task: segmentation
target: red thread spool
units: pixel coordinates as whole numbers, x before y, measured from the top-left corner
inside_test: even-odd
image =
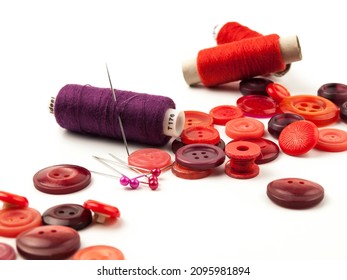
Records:
[[[214,86],[225,83],[246,79],[260,75],[264,75],[285,70],[287,64],[301,60],[301,50],[297,36],[293,36],[284,38],[280,38],[278,35],[272,34],[273,35],[262,36],[251,38],[241,40],[216,46],[211,48],[200,50],[196,58],[184,61],[182,67],[184,77],[188,85],[192,85],[200,83],[206,86]]]

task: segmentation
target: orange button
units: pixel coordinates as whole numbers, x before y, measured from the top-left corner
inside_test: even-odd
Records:
[[[193,180],[200,179],[210,176],[212,173],[212,169],[202,170],[194,170],[180,165],[175,162],[172,167],[172,172],[175,176],[180,178],[185,179]]]
[[[339,152],[346,151],[347,149],[347,132],[343,130],[331,128],[327,128],[325,129],[321,129],[319,130],[318,141],[315,147],[317,149],[330,152]]]
[[[283,98],[279,105],[280,109],[283,113],[294,113],[300,115],[305,118],[305,119],[314,123],[318,126],[325,126],[334,123],[338,120],[339,116],[339,109],[334,103],[327,99],[319,96],[307,95],[299,95],[295,96],[291,96],[286,98]]]
[[[91,246],[83,248],[76,252],[71,258],[73,260],[124,260],[124,256],[122,252],[118,249],[114,247],[110,246],[102,245],[93,245],[95,246]]]
[[[209,126],[194,126],[184,129],[181,135],[181,139],[184,144],[196,144],[200,143],[209,144],[217,144],[220,140],[220,136],[218,130],[213,127]]]
[[[184,128],[186,128],[197,125],[206,126],[212,126],[213,124],[213,117],[208,114],[203,112],[197,111],[184,111],[185,115],[185,124]]]
[[[229,105],[222,105],[220,106],[214,107],[209,113],[213,118],[213,120],[214,124],[221,125],[225,125],[229,120],[243,117],[244,115],[243,111],[239,108],[235,106]]]
[[[145,149],[141,149],[137,150],[129,155],[128,160],[129,165],[150,170],[157,169],[164,169],[171,164],[171,158],[170,154],[162,150],[155,148],[143,148]]]
[[[235,140],[238,140],[250,138],[261,138],[264,134],[264,124],[258,120],[256,119],[250,118],[244,117],[246,118],[240,118],[229,121],[226,125],[225,128],[226,135]]]

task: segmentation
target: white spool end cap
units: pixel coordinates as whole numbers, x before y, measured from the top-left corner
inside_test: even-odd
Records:
[[[284,63],[287,64],[294,62],[299,61],[302,59],[301,49],[298,37],[295,35],[279,39],[279,43],[280,47],[281,55]]]
[[[216,40],[217,40],[217,39],[219,32],[224,25],[218,24],[214,27],[213,31],[212,36],[213,34],[213,39]]]
[[[163,124],[163,134],[168,136],[175,137],[179,137],[181,134],[184,128],[185,120],[185,115],[183,111],[178,111],[174,109],[168,109],[165,114]]]

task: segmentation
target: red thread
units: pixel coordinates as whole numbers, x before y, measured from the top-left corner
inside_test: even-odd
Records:
[[[229,22],[225,24],[224,24],[220,30],[219,31],[216,37],[216,41],[218,45],[242,40],[247,38],[251,38],[263,36],[263,35],[251,29],[236,22]]]
[[[275,34],[244,39],[242,40],[220,45],[215,47],[202,50],[198,53],[197,62],[197,69],[202,83],[206,86],[214,86],[220,84],[236,81],[260,75],[264,75],[284,70],[286,66],[282,59],[279,42],[279,36]]]

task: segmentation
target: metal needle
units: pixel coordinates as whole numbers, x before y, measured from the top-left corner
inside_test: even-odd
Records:
[[[128,156],[130,155],[129,153],[128,146],[124,130],[123,126],[122,121],[119,115],[118,116],[118,120],[122,136],[123,140]],[[109,81],[110,86],[112,93],[114,101],[116,102],[116,95],[113,87],[112,84],[108,68],[107,64],[106,63],[106,68]]]

